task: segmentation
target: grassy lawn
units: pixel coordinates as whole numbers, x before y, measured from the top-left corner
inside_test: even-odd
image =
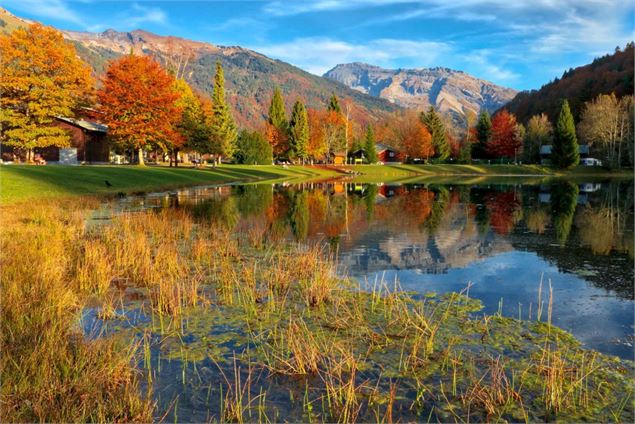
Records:
[[[0,167],[0,204],[6,204],[38,198],[74,195],[101,195],[150,191],[158,191],[171,188],[204,184],[259,181],[304,181],[344,176],[343,174],[324,168],[304,166],[291,166],[287,168],[270,165],[263,166],[229,165],[202,169],[184,168],[121,166],[51,166],[9,165]],[[539,181],[545,178],[565,176],[569,178],[579,178],[632,177],[632,170],[616,171],[612,172],[599,168],[581,167],[568,171],[555,170],[551,168],[535,165],[414,165],[397,164],[393,165],[366,165],[346,166],[339,168],[359,172],[352,180],[356,182],[409,182],[433,180],[440,183],[450,180],[456,183],[457,179],[464,183],[474,183],[493,180],[511,180],[521,177]],[[107,186],[106,180],[112,185]]]
[[[469,177],[475,179],[497,177],[558,177],[562,176],[571,177],[628,177],[633,175],[632,170],[609,171],[602,168],[580,167],[570,170],[560,170],[538,165],[468,165],[450,164],[416,165],[396,164],[394,165],[363,165],[347,166],[346,168],[362,174],[355,177],[355,181],[364,182],[382,182],[395,181],[404,182],[413,178],[432,177],[438,178],[443,177],[457,177],[465,178]]]
[[[0,204],[7,204],[37,198],[73,195],[98,195],[158,190],[191,185],[263,180],[283,180],[287,181],[327,178],[337,174],[324,169],[296,166],[292,166],[286,169],[279,166],[246,166],[234,165],[203,169],[156,167],[116,166],[52,166],[11,165],[0,167]],[[105,180],[110,183],[111,187],[107,186]]]

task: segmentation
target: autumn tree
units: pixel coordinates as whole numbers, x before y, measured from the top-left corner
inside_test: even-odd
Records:
[[[427,113],[422,112],[420,116],[423,123],[432,137],[432,144],[434,148],[436,157],[437,158],[442,161],[446,160],[450,157],[451,149],[447,141],[445,127],[441,118],[431,105]]]
[[[313,109],[308,109],[309,139],[307,149],[308,156],[315,160],[323,160],[328,152],[328,146],[326,140],[324,128],[325,127],[324,123],[326,118],[327,112]]]
[[[487,146],[491,137],[491,131],[492,125],[490,116],[488,112],[484,110],[480,114],[476,126],[476,140],[472,147],[472,157],[482,159],[487,158],[488,154]]]
[[[427,128],[414,112],[407,111],[396,119],[392,128],[392,137],[406,156],[411,159],[427,159],[434,155],[434,147],[432,143],[432,137]]]
[[[290,148],[291,153],[294,157],[298,158],[303,162],[308,158],[309,126],[307,111],[303,103],[299,100],[294,103],[291,119],[289,124]]]
[[[540,148],[545,145],[550,145],[552,141],[553,128],[546,114],[533,115],[528,122],[524,139],[523,154],[526,161],[532,163],[537,163],[540,159]]]
[[[110,63],[102,82],[102,86],[98,94],[104,121],[108,126],[110,138],[123,148],[137,150],[139,164],[143,165],[143,149],[147,147],[156,148],[167,151],[183,144],[183,138],[176,129],[182,117],[182,110],[176,105],[180,95],[174,89],[174,79],[153,60],[147,56],[126,55]]]
[[[176,145],[172,150],[172,158],[170,161],[170,166],[174,162],[175,166],[178,166],[177,154],[179,149],[183,147],[193,150],[198,150],[199,146],[204,146],[205,142],[209,140],[210,135],[209,128],[200,98],[196,96],[187,82],[181,78],[174,81],[174,89],[180,95],[175,104],[181,111],[181,117],[177,125],[177,130],[181,135],[183,139],[183,146]]]
[[[581,139],[591,146],[597,147],[603,159],[613,167],[619,167],[622,163],[622,158],[633,135],[632,120],[633,112],[632,108],[633,96],[625,96],[619,100],[613,93],[608,95],[600,95],[592,101],[585,104],[578,128]]]
[[[570,168],[579,164],[579,150],[574,121],[569,106],[568,101],[564,100],[561,107],[561,111],[558,119],[554,133],[551,159],[554,165],[560,168]]]
[[[237,131],[230,107],[226,101],[224,72],[220,62],[217,61],[212,95],[213,113],[213,120],[211,128],[211,133],[212,139],[220,156],[230,157],[234,154],[236,147]]]
[[[80,106],[88,103],[93,85],[88,66],[79,59],[73,46],[64,40],[62,34],[51,28],[36,23],[26,28],[19,28],[8,35],[0,35],[0,127],[0,142],[26,152],[28,161],[32,161],[34,148],[52,146],[63,147],[69,145],[70,135],[62,128],[51,125],[57,116],[73,117]]]
[[[516,157],[521,150],[522,144],[522,140],[518,125],[514,115],[503,109],[494,115],[492,120],[491,135],[491,140],[487,145],[487,152],[490,157],[507,158]]]
[[[366,129],[364,147],[368,163],[372,164],[378,161],[376,147],[376,143],[372,127],[369,124]]]

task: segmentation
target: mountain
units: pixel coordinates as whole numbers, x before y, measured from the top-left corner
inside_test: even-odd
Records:
[[[103,73],[109,60],[132,51],[150,55],[163,64],[178,69],[195,90],[208,94],[212,93],[214,65],[217,60],[221,62],[225,72],[227,96],[239,125],[251,128],[262,126],[275,85],[281,87],[289,114],[295,99],[302,99],[309,108],[324,108],[330,95],[334,92],[341,100],[350,99],[357,105],[352,112],[353,119],[363,122],[376,120],[399,108],[388,101],[364,94],[331,80],[311,74],[287,63],[273,59],[251,50],[236,46],[221,46],[169,36],[163,36],[140,30],[121,32],[110,29],[100,33],[62,31],[66,39],[74,43],[79,56],[90,64],[97,76]],[[29,25],[30,21],[23,20],[0,8],[0,30],[10,31],[19,26]]]
[[[557,118],[562,99],[568,99],[574,119],[578,120],[585,102],[592,100],[600,94],[609,94],[613,92],[619,97],[633,93],[634,67],[634,49],[632,41],[622,50],[596,59],[590,64],[565,71],[563,76],[543,86],[539,90],[525,91],[517,94],[515,98],[504,107],[516,115],[520,122],[527,122],[532,115],[545,112],[554,123]]]
[[[408,108],[424,109],[432,105],[443,113],[447,113],[460,120],[469,111],[477,113],[482,109],[493,111],[501,107],[514,97],[517,92],[512,89],[499,86],[490,82],[479,79],[463,72],[440,67],[415,69],[388,69],[357,62],[346,64],[340,64],[323,75],[328,78],[342,83],[358,91],[388,100],[397,105]]]

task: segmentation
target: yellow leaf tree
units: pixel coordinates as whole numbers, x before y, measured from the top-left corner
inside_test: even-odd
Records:
[[[70,138],[69,134],[61,128],[52,125],[56,116],[73,117],[80,106],[87,104],[94,86],[89,67],[78,57],[74,47],[65,41],[61,33],[49,27],[34,24],[29,27],[17,29],[9,35],[0,35],[0,139],[4,144],[26,152],[28,161],[32,160],[34,148],[52,146],[68,146]]]

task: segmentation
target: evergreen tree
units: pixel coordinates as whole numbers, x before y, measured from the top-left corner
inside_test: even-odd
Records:
[[[576,135],[574,121],[569,106],[568,101],[564,100],[562,104],[561,110],[554,133],[551,158],[554,165],[560,168],[570,168],[578,165],[580,159],[579,154],[579,148]]]
[[[277,86],[274,90],[274,93],[271,102],[268,115],[268,123],[280,130],[286,131],[288,125],[286,115],[284,101],[280,90]]]
[[[289,131],[290,135],[290,147],[292,155],[300,159],[304,162],[308,156],[309,129],[307,112],[303,103],[299,100],[294,103]]]
[[[364,148],[368,162],[372,164],[373,163],[377,162],[377,154],[376,150],[374,133],[371,126],[368,124],[365,137],[365,144]]]
[[[235,154],[235,158],[238,163],[254,165],[269,165],[272,163],[273,157],[272,147],[261,133],[257,131],[251,132],[243,129],[239,134],[237,142],[237,148]]]
[[[212,98],[213,104],[213,120],[211,128],[212,138],[220,155],[228,157],[232,157],[236,149],[237,130],[232,116],[230,108],[225,99],[224,75],[223,68],[218,60],[216,63],[216,73],[214,78],[214,82]]]
[[[426,126],[432,137],[432,144],[435,150],[436,157],[440,160],[445,161],[450,157],[451,149],[447,141],[445,131],[445,127],[441,119],[432,106],[431,106],[427,113],[421,113],[421,121]]]
[[[341,110],[337,96],[333,93],[329,101],[327,108],[328,111],[333,111],[341,114]]]
[[[490,116],[487,111],[482,111],[479,116],[479,118],[476,127],[476,131],[477,141],[473,144],[472,149],[472,157],[477,158],[483,159],[488,157],[488,150],[487,146],[490,140],[492,131],[492,125]]]

